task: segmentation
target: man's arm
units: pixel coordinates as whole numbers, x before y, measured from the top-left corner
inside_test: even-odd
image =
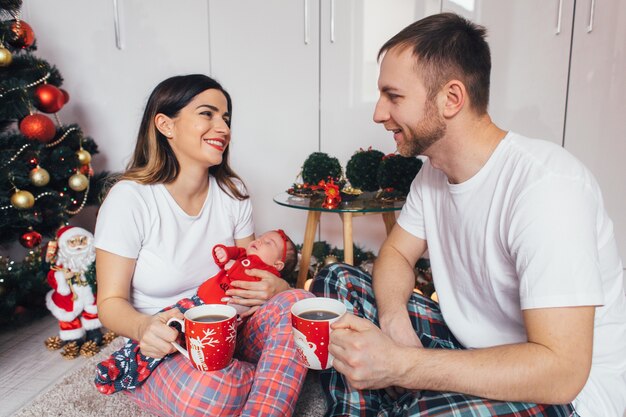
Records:
[[[589,375],[591,364],[595,306],[529,309],[523,312],[529,342],[481,349],[456,350],[416,348],[400,345],[384,334],[369,321],[348,314],[335,324],[331,336],[331,352],[335,357],[334,367],[348,378],[351,385],[357,389],[375,389],[394,385],[412,389],[423,389],[464,393],[490,399],[555,404],[570,403],[582,389]]]
[[[399,343],[411,346],[421,346],[409,319],[407,304],[415,285],[414,265],[426,250],[426,241],[418,238],[407,232],[400,226],[396,225],[382,246],[374,266],[373,275],[373,288],[375,295],[381,329],[394,340]]]

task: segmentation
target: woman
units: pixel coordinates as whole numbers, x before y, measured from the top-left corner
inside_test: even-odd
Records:
[[[183,317],[179,310],[158,311],[182,298],[191,297],[204,280],[220,270],[210,255],[213,245],[222,244],[244,247],[254,239],[251,204],[243,183],[228,165],[232,105],[229,94],[214,80],[204,75],[188,75],[169,78],[158,85],[150,96],[143,116],[133,157],[121,180],[112,187],[99,212],[96,228],[96,259],[99,316],[104,326],[119,334],[139,341],[141,352],[148,357],[160,358],[175,351],[171,344],[177,337],[177,331],[165,324],[170,317]],[[235,281],[226,295],[238,304],[252,307],[244,316],[250,316],[238,337],[236,359],[224,370],[212,372],[197,371],[183,355],[174,355],[158,367],[146,382],[130,395],[140,406],[157,415],[281,416],[291,415],[306,371],[295,359],[289,313],[291,304],[311,294],[298,290],[289,290],[286,282],[266,271],[254,270],[250,273],[261,280],[253,282]]]

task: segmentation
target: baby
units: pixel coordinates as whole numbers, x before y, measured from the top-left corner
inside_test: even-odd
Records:
[[[268,271],[275,275],[283,277],[292,272],[297,262],[297,251],[295,245],[282,229],[265,232],[257,239],[251,242],[246,248],[234,247],[227,247],[223,245],[216,245],[213,249],[213,256],[216,263],[222,269],[219,273],[204,282],[199,288],[197,294],[202,301],[207,304],[214,304],[223,303],[222,299],[225,297],[225,293],[231,286],[231,282],[236,280],[243,281],[258,281],[259,278],[248,275],[245,271],[251,269],[259,269]],[[233,303],[232,305],[240,315],[250,308],[249,307]]]
[[[245,248],[216,245],[213,249],[213,256],[221,271],[201,284],[196,295],[181,300],[172,306],[166,307],[163,311],[173,308],[178,308],[182,313],[195,306],[205,304],[225,304],[226,291],[231,287],[231,283],[236,280],[245,281],[258,281],[259,278],[245,274],[247,269],[259,269],[268,271],[277,276],[285,276],[293,271],[297,262],[297,250],[293,242],[282,230],[278,229],[264,233]],[[115,352],[106,360],[97,365],[95,384],[100,393],[110,394],[123,390],[131,390],[136,388],[144,382],[161,360],[144,356],[140,351],[138,341],[128,340],[126,344],[119,350]],[[251,307],[231,303],[240,315]]]

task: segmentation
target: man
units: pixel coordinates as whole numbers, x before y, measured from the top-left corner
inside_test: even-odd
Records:
[[[392,132],[399,152],[405,156],[422,155],[429,157],[413,183],[398,222],[383,245],[374,268],[371,286],[369,275],[343,264],[325,268],[312,284],[314,293],[342,299],[356,315],[346,315],[332,327],[330,350],[335,357],[334,369],[321,374],[331,402],[327,415],[382,416],[550,416],[621,417],[626,408],[626,303],[621,265],[610,220],[604,210],[600,190],[590,172],[562,148],[548,142],[528,139],[495,126],[487,113],[491,54],[485,39],[485,29],[453,14],[436,14],[406,27],[382,47],[379,83],[380,96],[373,119]],[[415,282],[413,266],[428,248],[439,305],[412,292]]]

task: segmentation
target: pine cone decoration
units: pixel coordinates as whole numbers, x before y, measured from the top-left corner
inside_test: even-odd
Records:
[[[91,340],[86,342],[81,346],[80,351],[80,355],[87,357],[91,357],[98,353],[100,350],[98,346],[94,341]]]
[[[315,152],[308,156],[303,165],[302,170],[302,178],[305,183],[313,185],[317,185],[321,180],[328,181],[330,176],[336,183],[341,179],[342,170],[341,166],[337,158],[331,157],[327,154],[322,152]]]
[[[61,356],[62,355],[64,359],[68,359],[69,360],[74,359],[78,356],[80,351],[80,347],[78,343],[74,341],[66,344],[64,346],[63,352],[61,352]]]
[[[113,341],[117,336],[114,332],[109,330],[108,332],[103,335],[102,344],[103,346],[107,345]]]
[[[377,176],[378,169],[384,155],[381,151],[370,149],[366,150],[359,150],[351,157],[346,166],[346,176],[352,187],[366,191],[377,191],[379,187]]]
[[[47,338],[44,343],[47,349],[50,350],[56,350],[60,349],[63,345],[63,341],[61,340],[59,336],[53,336]]]

